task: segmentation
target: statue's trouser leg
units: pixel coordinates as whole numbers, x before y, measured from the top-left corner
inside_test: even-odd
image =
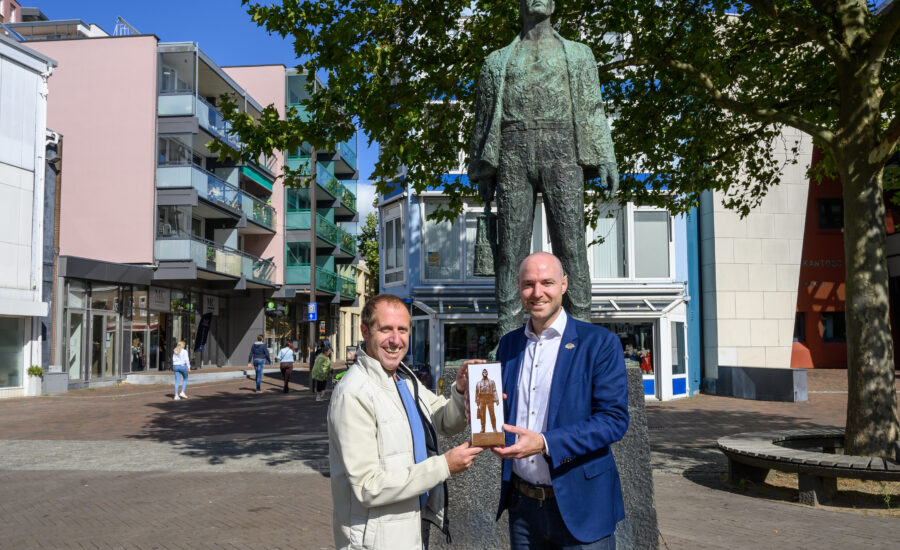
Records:
[[[534,170],[528,170],[534,159],[530,142],[530,132],[504,132],[501,138],[501,158],[497,176],[498,245],[495,275],[499,331],[501,336],[523,325],[522,305],[518,293],[517,279],[519,264],[529,254],[531,247],[535,194],[533,181]]]
[[[491,422],[492,427],[494,432],[497,432],[495,412],[493,403],[491,403],[487,405],[490,416]]]
[[[563,306],[569,314],[578,319],[590,322],[591,288],[587,259],[584,218],[584,182],[582,168],[576,163],[574,137],[572,131],[542,130],[536,140],[536,158],[546,159],[540,165],[540,178],[543,201],[547,216],[547,221],[553,252],[561,261],[568,275],[568,289],[563,298]]]

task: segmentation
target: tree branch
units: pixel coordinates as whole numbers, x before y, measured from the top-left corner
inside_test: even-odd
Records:
[[[710,76],[688,63],[669,59],[647,58],[628,58],[601,66],[600,70],[605,71],[634,66],[652,66],[668,68],[682,73],[690,77],[709,93],[710,98],[714,104],[724,109],[750,117],[759,121],[787,125],[802,131],[819,140],[824,144],[832,144],[835,135],[828,129],[815,124],[796,115],[770,108],[763,108],[739,101],[728,96],[717,87]]]
[[[833,59],[845,60],[849,58],[849,54],[845,47],[835,39],[830,30],[811,21],[808,16],[790,9],[776,8],[772,0],[746,0],[745,3],[774,19],[790,25],[821,45]]]
[[[879,15],[880,22],[870,40],[870,50],[868,58],[870,62],[880,62],[891,43],[900,26],[900,7],[895,0],[883,13]]]
[[[882,97],[879,104],[879,110],[883,111],[887,109],[891,102],[896,98],[898,93],[900,93],[900,79],[886,88]]]
[[[900,139],[900,115],[895,115],[889,124],[882,139],[869,155],[869,161],[873,163],[880,163],[886,160],[893,151]]]

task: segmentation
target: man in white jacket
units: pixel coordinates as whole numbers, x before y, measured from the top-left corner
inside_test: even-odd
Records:
[[[410,318],[406,305],[394,295],[380,295],[368,301],[362,313],[361,330],[366,346],[333,392],[328,415],[330,470],[334,512],[333,522],[335,542],[337,549],[420,550],[427,545],[428,522],[435,524],[446,536],[449,532],[446,510],[447,496],[445,482],[451,475],[468,469],[482,449],[466,443],[439,455],[436,433],[448,435],[461,431],[466,425],[467,363],[459,369],[450,400],[436,395],[423,386],[401,361],[408,349]]]

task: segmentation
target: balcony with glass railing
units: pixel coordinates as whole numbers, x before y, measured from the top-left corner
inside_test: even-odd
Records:
[[[232,248],[199,237],[183,235],[179,236],[165,237],[158,236],[155,242],[155,256],[158,261],[193,261],[198,269],[204,270],[239,278],[243,275],[246,279],[265,284],[272,284],[272,276],[274,272],[274,266],[272,262]]]
[[[340,284],[340,295],[345,298],[356,299],[356,280],[346,277],[342,275],[338,275],[338,279]]]
[[[339,182],[341,186],[341,192],[340,199],[343,206],[344,206],[353,213],[357,212],[356,203],[356,194],[355,189],[350,189],[345,182]]]
[[[219,178],[214,174],[193,164],[169,163],[157,166],[157,188],[182,188],[191,187],[197,190],[199,197],[205,200],[236,212],[243,212],[252,221],[274,231],[274,211],[272,207],[260,199],[243,191],[231,184]]]
[[[340,248],[352,256],[355,256],[357,249],[356,236],[352,234],[347,232],[343,228],[339,228],[341,235],[341,239]]]
[[[317,238],[325,241],[334,246],[339,246],[342,241],[342,235],[346,232],[323,216],[317,213],[316,218],[317,222],[316,231]],[[292,229],[307,230],[311,229],[310,224],[310,210],[288,210],[286,216],[286,229]]]
[[[235,149],[241,149],[241,144],[237,136],[232,133],[231,124],[224,119],[220,111],[203,98],[183,91],[176,91],[172,92],[161,92],[158,96],[158,116],[197,116],[200,125],[211,134],[220,138],[229,146]]]
[[[294,263],[286,265],[285,272],[285,283],[295,285],[306,285],[310,284],[310,263]],[[334,272],[325,268],[316,267],[316,290],[336,294],[339,292],[338,279],[338,275]]]
[[[357,144],[356,134],[354,133],[353,137],[346,142],[339,143],[339,150],[341,158],[348,166],[351,171],[355,171],[357,167],[357,159],[356,142]]]

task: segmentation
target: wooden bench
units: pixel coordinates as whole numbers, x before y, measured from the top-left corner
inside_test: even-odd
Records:
[[[844,430],[839,428],[813,429],[747,433],[720,438],[717,442],[718,448],[728,457],[730,482],[737,483],[742,479],[757,482],[763,482],[771,469],[798,474],[799,502],[813,506],[829,501],[837,490],[837,478],[848,478],[881,481],[900,481],[900,464],[895,460],[847,455],[843,455]]]

